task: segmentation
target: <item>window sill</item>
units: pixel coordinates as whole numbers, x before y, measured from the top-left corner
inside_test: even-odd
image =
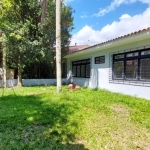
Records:
[[[116,80],[109,80],[109,83],[122,84],[130,85],[139,86],[146,86],[150,87],[150,81],[134,80],[120,80],[114,79]]]

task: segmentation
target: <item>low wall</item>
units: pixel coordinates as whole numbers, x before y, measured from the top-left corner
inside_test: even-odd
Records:
[[[58,80],[54,79],[22,79],[22,85],[25,86],[29,86],[44,85],[52,85],[56,84],[56,81]],[[6,86],[9,87],[16,86],[17,84],[17,79],[10,79],[12,80],[7,80],[6,82]],[[67,79],[65,78],[63,78],[62,81],[62,83],[67,83]],[[2,80],[0,80],[0,87],[2,87]]]

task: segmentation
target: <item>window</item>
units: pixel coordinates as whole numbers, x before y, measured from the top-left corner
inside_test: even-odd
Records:
[[[113,74],[113,78],[116,79],[123,79],[123,74],[124,66],[124,62],[122,61],[116,61],[118,62],[114,62],[113,67],[113,72],[114,70]]]
[[[80,74],[81,70],[80,67],[81,69],[80,65],[77,65],[77,77],[78,77],[82,76]]]
[[[65,72],[67,72],[66,69],[66,63],[64,63],[66,62],[62,63],[62,77],[65,78],[67,73]]]
[[[87,64],[86,67],[86,72],[85,76],[88,77],[90,77],[90,64]]]
[[[76,74],[77,70],[76,72],[76,66],[72,66],[72,71],[74,76],[78,76]]]
[[[145,58],[147,59],[141,59],[140,67],[140,71],[141,77],[140,75],[141,79],[150,79],[150,58]]]
[[[126,61],[125,72],[125,78],[128,79],[136,79],[137,77],[137,68],[138,62],[137,64],[138,60],[137,59],[135,60],[128,60]]]
[[[121,55],[116,55],[115,58],[116,59],[124,58],[124,54],[119,54]]]
[[[81,65],[81,77],[84,77],[85,75],[85,65]]]
[[[116,79],[121,80],[125,80],[144,81],[150,81],[150,49],[145,49],[147,50],[141,50],[130,52],[122,53],[118,54],[114,54],[112,58],[113,58],[113,62],[112,71],[113,72],[112,77],[115,81]]]
[[[132,53],[128,53],[127,52],[126,57],[131,57],[138,56],[138,52],[134,52]]]
[[[95,57],[95,64],[100,64],[105,63],[105,56],[97,56],[99,57]]]
[[[150,55],[150,50],[146,50],[148,51],[143,51],[142,50],[141,55]]]
[[[89,78],[90,76],[91,67],[90,64],[90,59],[85,59],[83,60],[73,61],[72,64],[72,70],[74,77],[76,77]]]

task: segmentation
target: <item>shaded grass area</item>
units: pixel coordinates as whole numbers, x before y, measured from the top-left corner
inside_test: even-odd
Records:
[[[12,149],[16,150],[25,149],[34,149],[39,150],[43,149],[48,150],[83,150],[87,149],[91,150],[108,149],[120,150],[125,149],[141,149],[150,150],[150,101],[110,92],[103,90],[97,90],[83,89],[79,91],[69,91],[64,85],[62,94],[55,93],[56,87],[46,87],[42,86],[40,87],[26,87],[10,89],[0,89],[0,148],[6,150]]]

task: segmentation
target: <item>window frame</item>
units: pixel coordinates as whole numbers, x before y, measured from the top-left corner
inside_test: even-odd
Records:
[[[104,64],[105,63],[105,55],[100,56],[95,57],[94,61],[95,59],[95,64]],[[103,59],[104,61],[102,61]],[[96,60],[97,59],[99,60]],[[97,61],[98,61],[98,62],[97,63]]]
[[[112,80],[116,80],[129,81],[139,81],[150,82],[150,79],[144,79],[140,77],[142,77],[141,66],[141,60],[144,59],[150,58],[150,52],[147,53],[149,54],[142,55],[142,52],[150,51],[150,48],[144,48],[146,49],[142,49],[133,51],[123,52],[115,54],[112,55]],[[127,66],[126,62],[130,60],[137,60],[137,67],[136,74],[136,78],[127,78],[126,75],[126,70]],[[118,61],[123,61],[123,78],[115,78],[114,75],[115,77],[114,70],[114,62],[120,62]],[[138,56],[133,56],[127,57],[128,53],[129,54],[132,53],[138,53]],[[124,55],[125,56],[121,58],[117,57],[119,58],[116,57],[120,55]]]
[[[72,72],[74,77],[81,78],[90,78],[90,76],[87,76],[87,65],[90,65],[90,70],[89,74],[91,74],[91,59],[89,58],[85,59],[84,59],[73,61],[72,62]],[[81,70],[82,66],[84,69],[84,73],[82,72],[81,74]],[[75,70],[75,74],[73,71],[73,67],[77,68]],[[79,67],[80,68],[79,75],[77,69]]]

